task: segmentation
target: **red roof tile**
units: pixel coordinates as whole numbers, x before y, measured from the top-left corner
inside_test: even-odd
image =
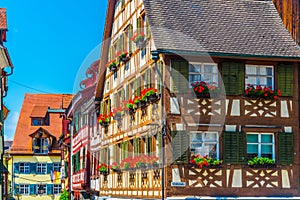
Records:
[[[12,147],[10,153],[13,154],[17,154],[32,153],[32,138],[29,136],[40,128],[40,126],[32,126],[30,117],[34,110],[38,108],[44,108],[46,107],[52,109],[65,109],[70,103],[72,99],[73,95],[65,94],[25,94],[17,125],[13,142]],[[50,113],[50,126],[42,126],[43,129],[47,130],[50,134],[54,136],[58,139],[62,132],[62,120],[59,113]]]
[[[7,25],[6,14],[6,8],[0,8],[0,29],[7,29]]]

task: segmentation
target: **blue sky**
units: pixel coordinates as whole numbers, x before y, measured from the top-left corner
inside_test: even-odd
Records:
[[[8,50],[14,66],[14,71],[13,75],[9,77],[9,88],[7,97],[4,98],[4,103],[10,111],[9,115],[5,122],[5,140],[11,140],[13,137],[22,103],[25,93],[76,93],[78,82],[84,77],[85,69],[94,61],[99,59],[100,51],[100,46],[102,39],[104,27],[107,2],[106,0],[53,0],[49,1],[31,0],[0,0],[0,7],[7,8],[7,13],[8,29],[6,46]]]

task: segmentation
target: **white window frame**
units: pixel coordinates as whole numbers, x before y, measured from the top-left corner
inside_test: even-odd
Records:
[[[19,187],[19,193],[22,195],[29,195],[29,185],[27,184],[20,184]]]
[[[61,191],[62,187],[61,189],[61,184],[53,184],[53,194],[56,195],[60,195]]]
[[[45,163],[37,163],[36,170],[37,173],[40,174],[46,174],[47,170],[47,164]]]
[[[262,86],[266,87],[265,86],[269,87],[269,86],[273,87],[270,89],[274,89],[274,66],[270,65],[255,65],[247,64],[245,67],[245,88],[247,88],[248,84],[253,85],[254,85],[254,87],[258,85]],[[261,79],[263,78],[272,78],[272,83],[271,85],[261,84]],[[261,75],[262,68],[272,68],[272,75],[262,74]],[[247,69],[249,67],[255,67],[256,69],[256,74],[250,74]],[[250,77],[252,77],[256,78],[256,82],[254,83],[248,81],[249,76]]]
[[[214,146],[215,150],[215,155],[216,153],[215,159],[219,159],[219,133],[217,132],[199,131],[191,131],[189,135],[189,146],[191,147],[193,143],[195,144],[196,143],[200,144],[198,148],[198,152],[200,149],[200,155],[202,156],[206,156],[211,157],[209,152],[212,150],[209,148],[213,147],[210,145],[216,145]],[[202,134],[202,136],[201,141],[194,142],[193,140],[193,134]],[[205,138],[206,134],[215,134],[216,136],[216,140],[206,140]],[[199,153],[196,153],[196,149],[195,152],[195,156],[198,155],[199,155]],[[192,155],[192,150],[191,153]]]
[[[248,144],[257,144],[258,146],[258,153],[257,157],[261,157],[261,146],[264,145],[272,145],[272,159],[276,160],[275,159],[275,138],[274,133],[269,133],[265,132],[267,133],[250,132],[246,132],[246,136],[252,134],[258,135],[258,141],[257,143],[253,143],[252,141],[252,143],[247,141],[247,138],[246,141],[247,148],[248,146]],[[263,135],[272,135],[272,143],[262,143],[261,140],[261,136]],[[248,155],[248,148],[247,149],[247,157]]]
[[[217,87],[218,85],[218,64],[216,63],[207,63],[193,62],[189,62],[189,86],[192,87],[191,84],[197,82],[203,81],[207,83],[212,84],[214,81],[216,84]],[[191,76],[193,76],[194,75],[199,75],[201,76],[200,80],[191,81]],[[213,66],[212,72],[205,72],[205,66]],[[209,75],[213,77],[213,80],[206,80],[201,77],[207,77],[207,75]],[[192,66],[199,69],[201,69],[197,71],[199,72],[193,71],[191,71],[191,65]]]
[[[20,173],[30,173],[30,164],[28,163],[20,163],[19,170]],[[24,166],[21,166],[22,165]]]
[[[60,173],[61,163],[53,163],[53,170],[55,171],[59,171]]]

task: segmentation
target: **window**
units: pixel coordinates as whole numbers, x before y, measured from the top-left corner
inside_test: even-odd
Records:
[[[190,135],[190,147],[191,155],[196,155],[207,156],[211,158],[218,159],[219,159],[219,140],[218,133],[216,132],[191,132]]]
[[[248,159],[255,157],[266,157],[271,159],[275,159],[275,153],[274,134],[272,133],[249,133],[251,132],[247,133],[247,153]]]
[[[37,166],[37,173],[42,174],[46,174],[46,163],[38,163]]]
[[[253,65],[246,65],[245,87],[246,88],[248,84],[256,86],[259,85],[269,87],[271,87],[271,89],[274,89],[274,71],[273,66],[269,66]]]
[[[61,185],[59,184],[54,184],[53,187],[53,194],[60,194],[61,192]]]
[[[33,141],[33,149],[34,153],[45,154],[47,154],[49,149],[49,139],[47,138],[34,138]]]
[[[38,184],[37,186],[38,194],[41,195],[46,194],[46,185],[44,184]]]
[[[19,168],[20,173],[29,173],[30,171],[30,164],[28,163],[20,163],[20,170]]]
[[[203,64],[205,63],[190,63],[189,66],[189,82],[190,86],[192,83],[199,81],[197,82],[203,81],[210,84],[214,83],[218,83],[218,71],[217,64],[211,63]]]
[[[19,187],[19,193],[22,195],[28,195],[29,193],[29,185],[27,184],[20,184]]]
[[[50,125],[49,114],[47,113],[45,117],[32,117],[31,120],[31,125],[34,126],[48,126]]]
[[[61,166],[61,164],[59,163],[53,163],[53,169],[54,171],[58,171],[59,173]]]

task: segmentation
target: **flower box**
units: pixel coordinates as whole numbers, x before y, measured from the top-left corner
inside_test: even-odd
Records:
[[[265,157],[254,157],[248,160],[248,166],[252,168],[275,168],[276,166],[275,161],[276,160]]]
[[[124,64],[130,60],[130,54],[126,51],[121,51],[117,53],[116,56],[118,58],[118,62]]]
[[[279,89],[276,91],[275,91],[271,89],[273,87],[265,87],[258,85],[255,88],[254,85],[248,84],[246,89],[245,92],[245,96],[248,97],[252,98],[261,99],[259,98],[266,99],[274,100],[278,99],[279,96],[281,96],[281,91]]]
[[[118,67],[117,69],[117,64],[116,60],[112,60],[110,61],[105,65],[109,68],[109,69],[112,73],[113,72],[117,71]]]
[[[197,156],[192,156],[191,160],[189,161],[191,165],[195,167],[196,168],[201,168],[199,169],[206,168],[220,168],[220,167],[222,163],[222,161],[220,160],[216,160],[218,159],[211,158],[207,156],[195,155]]]
[[[191,84],[192,88],[193,86],[193,91],[195,94],[197,98],[209,98],[218,96],[220,94],[220,90],[217,86],[217,83],[214,82],[210,84],[203,81],[199,81],[201,82],[196,82]]]

